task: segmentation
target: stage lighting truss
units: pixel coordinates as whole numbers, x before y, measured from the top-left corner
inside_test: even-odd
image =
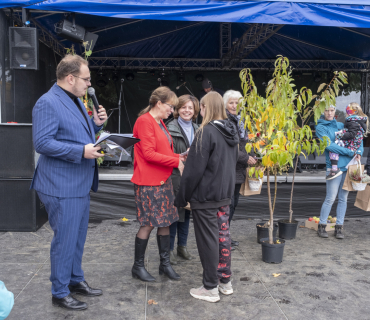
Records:
[[[187,70],[206,71],[221,70],[228,71],[232,70],[239,71],[245,68],[249,68],[253,70],[266,70],[274,68],[275,59],[244,59],[230,69],[224,69],[222,63],[222,59],[189,59],[177,58],[173,59],[165,58],[159,58],[155,59],[151,58],[103,57],[89,57],[89,66],[93,69],[104,67],[105,68],[119,68],[133,70],[168,70]],[[336,60],[332,61],[320,60],[290,60],[290,65],[296,70],[305,70],[328,71],[333,70],[365,72],[370,72],[370,61]]]

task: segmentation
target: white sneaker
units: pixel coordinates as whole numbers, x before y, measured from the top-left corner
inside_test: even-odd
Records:
[[[222,294],[227,295],[233,294],[233,290],[231,282],[231,279],[229,282],[225,284],[220,282],[218,288],[218,289]]]
[[[216,288],[209,290],[205,289],[204,286],[199,287],[201,288],[193,288],[190,290],[190,294],[195,298],[206,301],[211,302],[216,302],[220,300],[220,295],[219,297],[218,289]]]

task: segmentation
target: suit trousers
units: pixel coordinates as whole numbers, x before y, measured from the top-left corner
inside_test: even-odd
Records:
[[[51,273],[50,280],[52,283],[52,295],[57,298],[62,298],[66,296],[70,293],[67,285],[74,285],[84,280],[84,273],[81,266],[84,247],[88,228],[90,201],[90,193],[84,197],[68,198],[63,198],[51,196],[38,192],[39,198],[44,205],[48,214],[50,226],[54,232],[54,236],[51,243],[50,255],[51,267]]]
[[[196,241],[203,269],[203,286],[208,290],[218,287],[219,282],[226,283],[230,281],[231,273],[231,240],[229,230],[229,206],[224,206],[224,207],[212,209],[193,209],[192,211]]]

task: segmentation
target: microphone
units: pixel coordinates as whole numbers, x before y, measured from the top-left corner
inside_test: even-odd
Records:
[[[93,102],[95,109],[98,114],[99,111],[99,104],[95,94],[95,89],[93,87],[89,87],[87,90],[88,95],[89,95]],[[103,119],[98,118],[101,120]]]
[[[176,87],[176,91],[177,90],[182,86],[186,84],[186,82],[183,83],[179,86]]]

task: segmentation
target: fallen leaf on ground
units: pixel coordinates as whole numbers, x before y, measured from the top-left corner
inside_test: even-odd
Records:
[[[153,304],[156,305],[159,303],[155,301],[156,300],[150,299],[149,301],[148,299],[148,304],[151,305]]]
[[[301,226],[303,225],[299,226],[299,228],[305,228],[305,226]]]
[[[278,273],[273,273],[272,275],[275,277],[278,277],[282,274]]]
[[[124,217],[125,218],[120,219],[120,220],[125,222],[129,220],[128,219]]]

